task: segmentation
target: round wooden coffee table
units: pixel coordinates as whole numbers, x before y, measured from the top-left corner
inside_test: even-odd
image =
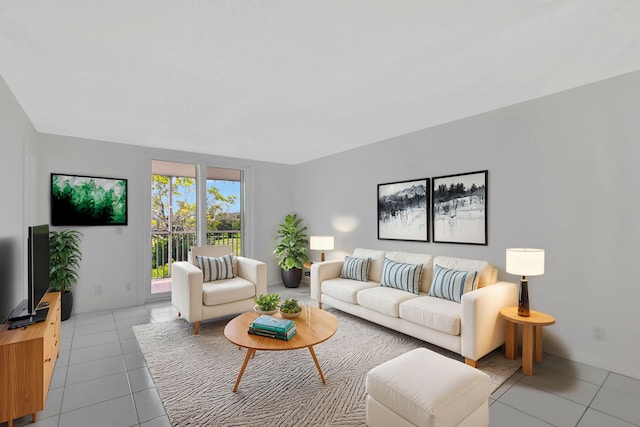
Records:
[[[293,319],[297,330],[296,334],[288,341],[248,334],[249,326],[259,315],[253,311],[245,313],[233,319],[225,326],[224,335],[232,343],[242,348],[246,347],[247,351],[232,392],[236,392],[249,360],[255,355],[256,351],[281,351],[308,348],[323,383],[326,382],[314,350],[313,346],[325,341],[335,334],[338,326],[338,321],[332,314],[324,310],[312,307],[309,318],[303,313],[298,317]],[[278,312],[274,317],[281,317]]]

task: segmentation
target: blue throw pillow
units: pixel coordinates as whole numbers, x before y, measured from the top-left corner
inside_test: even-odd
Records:
[[[368,277],[371,260],[371,258],[357,258],[346,256],[345,259],[340,277],[343,278],[366,282],[368,281]]]
[[[460,303],[463,294],[476,288],[477,271],[460,271],[448,269],[435,264],[432,283],[428,293],[429,296],[447,299],[453,301]]]
[[[385,257],[380,285],[385,287],[389,287],[409,292],[416,294],[420,294],[420,286],[423,264],[408,264],[396,262]]]
[[[220,257],[195,256],[196,265],[203,273],[203,282],[207,282],[226,279],[234,278],[235,276],[233,268],[233,259],[231,254]]]

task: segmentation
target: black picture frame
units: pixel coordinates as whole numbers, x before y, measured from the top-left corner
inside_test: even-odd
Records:
[[[50,204],[51,226],[128,226],[128,179],[52,173],[50,189]]]
[[[379,184],[377,193],[378,199],[378,240],[395,240],[429,242],[429,224],[430,178],[422,178],[413,180]]]
[[[488,175],[488,170],[436,177],[432,178],[432,234],[434,243],[448,243],[482,245],[488,245],[487,237]]]

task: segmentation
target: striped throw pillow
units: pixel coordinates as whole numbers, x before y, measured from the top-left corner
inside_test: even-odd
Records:
[[[475,289],[476,285],[477,271],[461,271],[448,269],[435,264],[432,283],[428,293],[429,296],[447,299],[453,301],[460,303],[463,294]]]
[[[345,259],[340,277],[343,278],[366,282],[368,281],[368,277],[371,260],[371,258],[358,258],[347,256],[346,255]]]
[[[231,254],[218,257],[195,256],[196,265],[203,273],[203,282],[207,282],[225,279],[235,278],[235,275],[233,269],[233,259]]]
[[[385,257],[380,284],[380,286],[389,287],[409,292],[416,294],[420,294],[420,286],[423,264],[410,264],[395,262]]]

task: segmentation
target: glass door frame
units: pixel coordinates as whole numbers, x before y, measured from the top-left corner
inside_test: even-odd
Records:
[[[233,169],[240,171],[240,209],[241,227],[240,241],[242,256],[251,256],[252,251],[250,243],[246,245],[252,240],[247,238],[247,232],[251,227],[246,221],[247,216],[248,201],[246,189],[247,187],[246,178],[251,172],[251,167],[232,164],[225,164],[228,162],[208,162],[204,163],[185,159],[176,159],[166,160],[161,156],[151,155],[149,163],[150,170],[147,175],[148,183],[147,188],[151,189],[151,181],[152,171],[151,164],[153,160],[194,165],[195,169],[196,193],[196,245],[205,245],[207,240],[206,213],[206,194],[207,168]],[[145,285],[144,302],[150,302],[169,299],[172,292],[151,293],[151,258],[148,251],[151,245],[151,194],[149,190],[147,209],[149,217],[145,232],[146,236],[145,255],[146,259],[144,263],[146,272],[143,276]]]

